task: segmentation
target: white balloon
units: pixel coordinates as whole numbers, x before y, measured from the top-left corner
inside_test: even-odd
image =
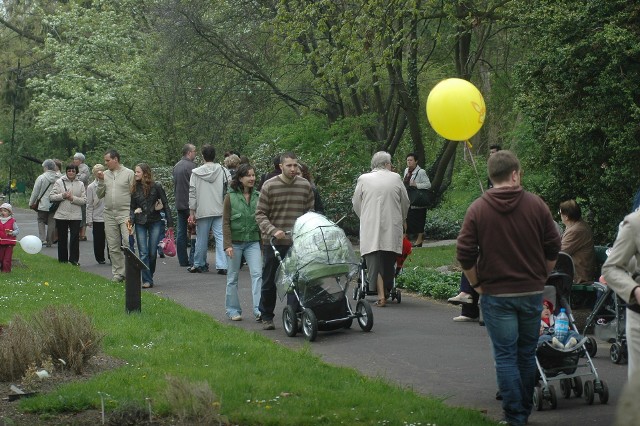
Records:
[[[21,244],[22,248],[26,253],[31,254],[36,254],[40,252],[42,248],[42,243],[39,237],[33,235],[24,236],[19,242]]]

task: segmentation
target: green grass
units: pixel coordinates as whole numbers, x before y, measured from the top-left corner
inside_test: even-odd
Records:
[[[306,347],[300,350],[285,348],[258,334],[222,324],[209,316],[189,310],[176,303],[149,293],[143,293],[143,313],[127,315],[124,311],[124,293],[122,285],[112,283],[101,277],[86,273],[42,255],[28,256],[18,246],[13,255],[23,261],[27,268],[17,267],[0,281],[0,323],[7,323],[15,314],[28,315],[50,304],[73,304],[92,317],[98,330],[104,334],[103,349],[108,354],[126,361],[125,366],[101,374],[87,381],[63,385],[55,392],[20,401],[20,409],[41,413],[71,412],[100,407],[100,392],[108,394],[107,412],[134,401],[144,404],[145,397],[152,399],[154,412],[164,416],[170,413],[164,391],[168,374],[195,382],[206,381],[221,401],[221,413],[236,424],[247,425],[385,424],[396,425],[418,424],[459,425],[495,424],[480,413],[467,409],[447,407],[438,399],[425,397],[378,379],[365,377],[352,369],[332,366],[323,362]],[[446,253],[446,247],[435,251]]]
[[[411,269],[413,267],[421,267],[434,268],[442,266],[452,265],[456,263],[456,248],[455,243],[450,245],[432,247],[414,248],[411,254],[405,262],[404,267]]]

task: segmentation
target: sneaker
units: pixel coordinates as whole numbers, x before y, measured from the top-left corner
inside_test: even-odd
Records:
[[[230,317],[230,320],[235,321],[240,321],[242,320],[242,316],[240,315],[234,315]]]
[[[202,267],[190,266],[192,267],[187,268],[187,271],[191,273],[200,273],[205,272],[204,268]]]
[[[571,348],[575,346],[578,342],[576,338],[572,337],[571,337],[567,343],[565,344],[565,348]]]
[[[552,346],[557,349],[565,349],[565,345],[560,342],[556,337],[553,337],[551,341]]]
[[[255,314],[255,321],[258,322],[262,322],[262,319],[261,314],[257,313],[259,314]]]
[[[217,269],[217,274],[222,275],[227,275],[227,270],[225,269]]]
[[[455,322],[477,322],[480,320],[477,318],[473,318],[461,315],[460,316],[454,317],[453,320]]]
[[[473,300],[471,296],[467,294],[468,295],[464,295],[461,293],[456,296],[452,297],[447,300],[448,303],[456,305],[465,304],[472,304]]]
[[[275,326],[273,320],[263,320],[262,322],[263,326],[263,330],[274,330],[275,328]]]
[[[126,279],[123,276],[119,275],[114,275],[111,280],[113,282],[122,282]]]

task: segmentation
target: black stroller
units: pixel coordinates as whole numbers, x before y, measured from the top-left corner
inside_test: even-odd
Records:
[[[613,363],[620,364],[627,361],[627,346],[625,326],[626,320],[626,303],[619,297],[605,283],[597,282],[593,284],[597,291],[599,296],[590,315],[587,318],[583,333],[592,332],[596,337],[589,337],[588,347],[590,356],[594,357],[597,352],[597,346],[596,339],[610,343],[611,345],[609,353],[610,359]],[[605,252],[608,255],[610,248]]]
[[[277,274],[276,285],[281,300],[287,297],[287,304],[282,314],[283,327],[288,337],[294,337],[299,330],[299,324],[307,341],[314,341],[319,330],[326,331],[350,327],[355,318],[363,331],[371,331],[373,324],[373,314],[370,304],[365,300],[359,300],[353,311],[346,294],[350,282],[356,278],[359,267],[357,257],[349,241],[341,228],[320,214],[309,212],[297,219],[292,232],[293,245],[289,250],[285,259],[281,259],[272,239],[271,243],[280,264]]]
[[[543,410],[545,401],[549,402],[552,409],[557,408],[557,395],[552,382],[559,381],[562,396],[567,399],[571,397],[572,392],[577,397],[583,396],[587,404],[591,405],[594,400],[594,396],[597,392],[601,404],[607,404],[609,397],[608,386],[599,376],[586,347],[588,339],[583,337],[576,345],[566,349],[560,349],[553,346],[550,341],[545,342],[536,349],[536,362],[540,381],[534,390],[533,405],[539,411]],[[564,308],[570,323],[570,329],[578,333],[570,305],[571,287],[573,283],[574,268],[572,259],[568,254],[561,252],[554,270],[547,279],[544,292],[544,298],[553,302],[555,307],[555,314],[559,313],[560,308]],[[581,381],[584,376],[593,376],[594,380]]]
[[[354,292],[353,296],[354,300],[364,299],[366,296],[377,295],[376,283],[370,283],[367,276],[367,266],[364,257],[362,257],[360,263],[358,282],[358,285],[354,288]],[[401,303],[401,292],[396,285],[396,278],[401,271],[401,267],[396,267],[392,288],[389,289],[385,289],[385,298],[397,301],[398,304]]]

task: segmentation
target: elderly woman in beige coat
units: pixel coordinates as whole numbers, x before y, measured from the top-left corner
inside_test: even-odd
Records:
[[[86,195],[84,183],[77,179],[78,167],[74,164],[69,164],[66,168],[65,175],[56,181],[50,194],[49,198],[52,203],[61,202],[54,215],[56,222],[56,228],[58,232],[58,258],[59,262],[65,263],[69,262],[74,265],[79,266],[79,237],[80,225],[82,218],[82,206],[86,204]]]
[[[400,176],[396,173],[391,171],[391,157],[389,153],[381,151],[374,154],[371,161],[371,172],[361,175],[358,179],[355,191],[352,199],[353,209],[360,219],[360,253],[364,258],[367,265],[368,279],[370,283],[375,283],[378,294],[377,306],[382,307],[386,305],[385,290],[389,291],[393,285],[396,257],[402,253],[402,242],[405,222],[410,203],[406,189]]]

